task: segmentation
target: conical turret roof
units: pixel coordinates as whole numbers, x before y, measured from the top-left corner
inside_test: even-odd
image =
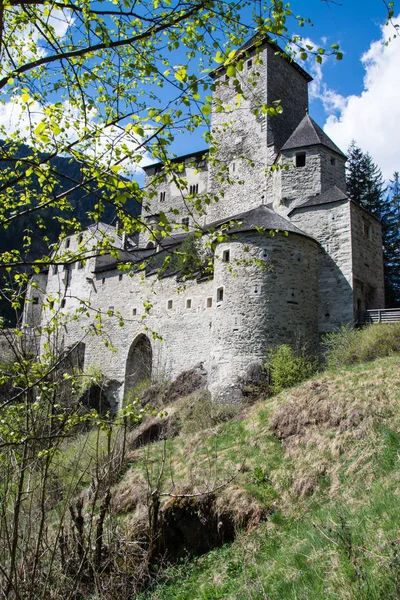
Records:
[[[307,113],[281,149],[282,151],[317,145],[323,145],[338,154],[346,158],[345,154],[339,149],[312,118]]]

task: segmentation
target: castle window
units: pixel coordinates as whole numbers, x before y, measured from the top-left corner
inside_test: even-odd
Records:
[[[182,218],[182,226],[187,228],[189,225],[189,217],[186,217]]]
[[[194,195],[198,193],[198,184],[194,184],[189,186],[189,193],[190,195]]]
[[[67,300],[63,299],[61,301],[61,308],[64,308],[66,303],[66,301]]]
[[[166,197],[166,193],[167,192],[164,191],[160,192],[159,198],[160,202],[164,202]]]
[[[106,284],[105,283],[105,278],[102,278],[102,285]]]
[[[226,263],[230,262],[230,250],[224,250],[222,256],[222,261]]]
[[[168,300],[167,305],[167,309],[170,310],[173,308],[173,300]]]
[[[50,301],[49,302],[49,308],[52,310],[54,307],[54,301],[52,300]]]
[[[65,243],[65,247],[68,248],[70,247],[70,240],[71,239],[67,238]]]
[[[221,287],[217,289],[217,302],[222,302],[224,299],[224,291],[223,287]]]
[[[265,260],[269,259],[269,257],[268,250],[264,248],[265,249],[261,249],[259,253],[259,257],[261,260]]]
[[[57,265],[53,265],[52,268],[52,273],[53,275],[57,274],[58,270],[58,269]]]
[[[133,308],[132,311],[132,315],[135,316],[137,315],[137,308]]]
[[[192,308],[192,301],[191,299],[187,299],[186,302],[186,308],[188,309]]]
[[[78,237],[78,244],[81,244],[83,240],[83,236],[81,233]]]
[[[246,64],[247,69],[250,70],[252,68],[253,64],[253,60],[251,59],[249,59]]]
[[[122,281],[123,277],[123,275],[121,274],[119,274],[119,281]]]
[[[304,167],[306,164],[306,154],[303,152],[299,153],[297,153],[295,159],[295,164],[297,168],[302,167]]]
[[[35,296],[32,299],[32,303],[35,305],[39,304],[39,297]]]
[[[330,162],[332,166],[335,166],[336,164],[336,159],[335,157],[331,157]]]
[[[84,263],[82,261],[78,261],[77,267],[78,269],[82,269],[84,267]]]
[[[155,245],[154,243],[150,241],[150,242],[147,243],[146,248],[147,249],[154,249]]]
[[[242,316],[240,315],[234,315],[232,321],[232,325],[233,331],[237,331],[241,328],[242,324]]]
[[[372,228],[370,224],[365,221],[363,221],[363,235],[369,239],[370,240],[372,240]]]
[[[234,161],[231,165],[231,168],[232,172],[235,172],[236,169],[236,165]]]
[[[207,308],[211,308],[212,306],[212,298],[210,297],[208,298],[207,299],[206,304]]]

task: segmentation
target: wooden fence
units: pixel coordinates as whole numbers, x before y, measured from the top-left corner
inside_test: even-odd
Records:
[[[360,325],[375,323],[389,323],[393,322],[400,321],[400,308],[393,309],[376,309],[365,311],[360,311],[358,314],[357,324]]]

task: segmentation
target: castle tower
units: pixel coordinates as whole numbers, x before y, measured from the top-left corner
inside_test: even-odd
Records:
[[[275,163],[280,167],[275,174],[275,197],[273,198],[274,208],[281,213],[287,214],[297,206],[303,205],[310,198],[325,194],[335,197],[346,192],[345,169],[346,157],[310,116],[306,113],[296,129],[282,147]]]
[[[217,164],[209,163],[209,191],[220,196],[219,202],[211,205],[208,214],[208,222],[234,215],[267,203],[272,181],[267,175],[280,149],[302,120],[308,107],[308,84],[312,79],[300,66],[295,63],[267,37],[261,39],[254,37],[237,53],[235,59],[243,61],[243,71],[236,70],[236,76],[230,77],[226,67],[218,68],[213,74],[215,85],[211,133],[217,146],[217,151],[211,155]],[[264,104],[274,108],[278,103],[282,108],[282,113],[271,115],[262,110]],[[245,98],[238,99],[239,82]]]

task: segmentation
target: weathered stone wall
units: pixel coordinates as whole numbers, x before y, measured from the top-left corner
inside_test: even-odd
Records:
[[[318,301],[317,268],[317,244],[308,238],[297,234],[271,236],[242,232],[216,248],[214,279],[198,282],[192,281],[179,285],[174,277],[167,277],[158,281],[153,276],[141,279],[138,275],[132,277],[115,269],[100,273],[93,273],[94,262],[88,261],[83,269],[73,271],[69,285],[66,289],[61,279],[62,296],[66,305],[60,310],[65,314],[79,312],[79,321],[71,318],[58,336],[58,343],[66,348],[81,340],[85,343],[85,368],[91,366],[104,372],[109,379],[124,382],[127,357],[132,344],[139,335],[145,334],[150,340],[152,348],[152,378],[174,377],[202,361],[208,373],[210,388],[217,398],[229,388],[231,399],[240,395],[238,379],[244,378],[252,364],[261,362],[272,345],[285,342],[292,343],[299,337],[306,338],[314,347],[317,342],[317,321],[315,307]],[[54,294],[59,281],[58,273],[49,277],[48,295]],[[103,335],[96,335],[93,328],[98,314],[102,315]],[[251,259],[262,257],[264,269]],[[225,262],[223,251],[230,250],[229,262]],[[81,313],[82,299],[89,308]],[[122,400],[123,384],[119,392]],[[51,317],[48,310],[44,318]]]
[[[355,203],[351,203],[350,209],[352,241],[353,284],[354,288],[354,307],[355,315],[358,310],[366,310],[376,308],[385,308],[384,300],[383,260],[382,247],[381,226],[380,222]]]
[[[352,232],[351,230],[350,205],[348,201],[334,203],[311,207],[297,208],[291,215],[291,221],[304,231],[317,239],[320,244],[320,248],[318,260],[319,266],[319,302],[318,306],[319,320],[319,329],[321,333],[331,331],[344,323],[352,321],[354,317],[353,310]]]
[[[45,299],[47,284],[47,271],[32,275],[31,283],[28,287],[25,299],[23,314],[23,325],[34,328],[40,326],[42,315],[42,308],[44,297]]]
[[[275,101],[279,100],[283,110],[282,114],[274,116],[269,118],[268,137],[268,145],[274,145],[275,154],[277,154],[301,121],[305,115],[308,108],[308,83],[309,79],[295,65],[292,61],[279,55],[273,46],[267,45],[264,59],[267,64],[267,92],[266,101],[270,106]]]
[[[164,176],[160,165],[146,168],[145,185],[148,195],[148,199],[141,216],[145,218],[163,211],[174,227],[173,233],[178,233],[182,231],[179,225],[184,217],[189,217],[189,228],[193,227],[193,222],[202,225],[204,220],[194,204],[195,198],[190,196],[190,186],[197,185],[198,189],[197,195],[204,195],[208,189],[208,172],[207,151],[205,154],[185,157],[181,164],[181,168],[171,180]],[[139,247],[145,247],[152,238],[150,230],[140,233]],[[149,223],[150,228],[157,225],[157,221],[150,218]]]
[[[240,396],[237,380],[246,379],[253,367],[265,361],[269,350],[276,345],[283,343],[307,342],[310,348],[315,350],[318,343],[318,320],[316,308],[318,304],[318,244],[311,239],[292,233],[287,237],[281,232],[272,237],[267,233],[263,236],[253,233],[242,233],[229,243],[221,244],[218,249],[219,254],[229,248],[232,261],[228,265],[219,260],[215,264],[214,286],[223,290],[225,300],[217,304],[214,314],[212,332],[210,388],[215,397],[233,399]],[[260,268],[252,259],[261,259],[265,262],[265,269]],[[230,265],[234,269],[235,278],[229,270]]]

